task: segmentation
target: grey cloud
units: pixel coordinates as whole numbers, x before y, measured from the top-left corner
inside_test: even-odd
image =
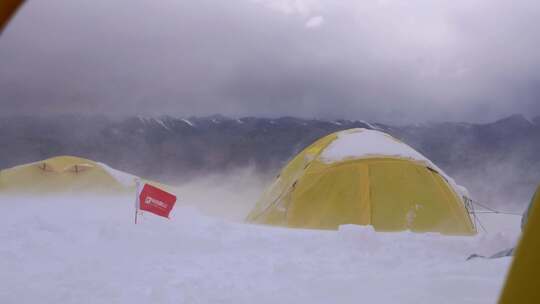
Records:
[[[540,18],[540,5],[535,1],[401,1],[296,1],[300,6],[287,6],[287,1],[214,0],[182,1],[119,0],[114,1],[34,0],[22,10],[0,41],[0,101],[4,114],[46,114],[80,112],[120,115],[145,114],[153,115],[168,114],[182,116],[220,113],[235,116],[251,115],[274,116],[288,115],[308,117],[343,118],[360,118],[376,121],[404,122],[434,120],[491,120],[516,112],[532,116],[540,114],[540,39],[536,32]],[[305,28],[308,21],[319,16],[324,20],[317,28]]]

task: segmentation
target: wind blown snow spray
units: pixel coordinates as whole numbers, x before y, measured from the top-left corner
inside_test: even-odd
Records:
[[[137,218],[139,209],[140,210],[146,211],[157,215],[162,217],[169,218],[169,215],[173,208],[176,202],[177,198],[174,194],[172,194],[154,186],[145,183],[141,191],[140,186],[140,182],[138,179],[136,183],[135,216],[135,224],[137,224]]]

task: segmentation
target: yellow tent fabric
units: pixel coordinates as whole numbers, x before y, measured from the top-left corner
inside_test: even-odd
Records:
[[[17,194],[34,195],[68,193],[94,193],[96,194],[134,192],[136,176],[131,175],[113,169],[103,164],[82,158],[70,156],[60,156],[29,164],[22,165],[0,171],[0,194]]]
[[[23,2],[22,0],[1,0],[0,3],[0,34],[6,25],[17,9]]]
[[[476,233],[476,229],[470,218],[462,197],[461,188],[432,163],[413,149],[385,133],[363,129],[353,129],[331,134],[315,142],[291,160],[247,217],[248,222],[297,228],[335,229],[344,224],[372,225],[376,231],[396,231],[409,230],[417,232],[437,232],[454,235],[471,235]],[[340,151],[339,141],[351,135],[357,136],[342,145],[345,150],[349,144],[350,151]],[[356,147],[355,141],[364,139],[371,141]],[[337,159],[327,159],[331,153],[343,156]],[[381,150],[378,154],[372,150]]]
[[[540,279],[540,186],[539,186],[532,200],[528,214],[527,222],[523,230],[523,234],[515,253],[514,259],[503,290],[499,303],[503,304],[526,303],[540,303],[540,293],[539,289]]]

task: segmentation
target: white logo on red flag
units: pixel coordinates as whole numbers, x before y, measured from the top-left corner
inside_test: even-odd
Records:
[[[139,196],[140,210],[148,211],[157,215],[168,218],[170,213],[174,206],[176,201],[176,196],[163,190],[148,184],[145,184]]]

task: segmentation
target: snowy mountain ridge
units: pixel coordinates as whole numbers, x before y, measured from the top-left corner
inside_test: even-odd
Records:
[[[68,115],[51,117],[5,117],[0,120],[0,169],[65,154],[88,158],[134,174],[164,181],[186,180],[195,175],[203,175],[209,172],[224,172],[230,169],[249,166],[264,174],[275,175],[290,158],[317,139],[332,132],[354,128],[376,129],[386,132],[408,144],[430,159],[460,183],[465,185],[484,201],[514,202],[523,205],[530,197],[531,191],[540,181],[540,116],[530,120],[521,115],[514,115],[488,124],[443,122],[401,126],[395,126],[359,120],[335,120],[307,119],[291,117],[271,118],[244,117],[233,118],[217,115],[206,117],[147,117],[141,116],[122,119],[114,119],[101,116],[87,116]]]

